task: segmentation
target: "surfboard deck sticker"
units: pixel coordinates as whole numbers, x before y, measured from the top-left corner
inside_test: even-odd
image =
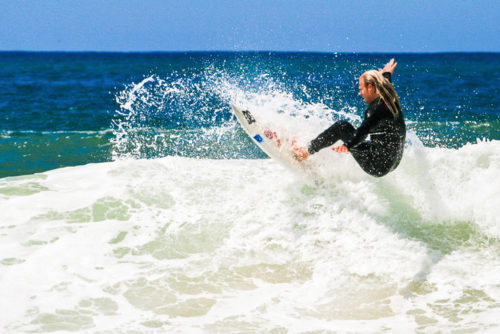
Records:
[[[300,162],[296,159],[293,149],[295,138],[291,136],[283,129],[278,129],[269,127],[259,122],[249,110],[245,110],[235,105],[231,105],[233,112],[244,130],[250,136],[260,149],[270,157],[282,164],[282,165],[295,171],[303,172],[307,172],[308,168],[308,161]]]

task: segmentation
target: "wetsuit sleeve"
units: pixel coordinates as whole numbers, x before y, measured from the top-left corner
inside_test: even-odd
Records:
[[[391,77],[391,73],[389,72],[385,72],[381,74],[392,83]]]
[[[356,130],[353,137],[345,143],[345,145],[349,150],[357,146],[365,140],[368,135],[371,128],[377,123],[377,119],[373,116],[373,112],[368,111],[366,116],[359,128]]]

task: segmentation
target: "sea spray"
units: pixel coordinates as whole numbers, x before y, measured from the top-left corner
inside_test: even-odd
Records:
[[[155,75],[146,77],[139,83],[129,85],[115,97],[119,107],[112,125],[115,134],[113,154],[115,159],[120,157],[149,158],[176,155],[193,157],[222,159],[248,157],[266,157],[253,146],[237,123],[230,110],[230,104],[238,105],[251,110],[258,117],[267,123],[285,125],[302,142],[312,139],[315,132],[335,120],[346,119],[359,123],[360,118],[355,114],[356,108],[346,107],[338,111],[330,109],[322,102],[310,103],[299,100],[268,75],[262,75],[255,79],[261,83],[255,87],[255,82],[250,83],[242,77],[232,77],[227,73],[209,66],[203,73],[190,76],[183,75],[166,78],[161,78]]]

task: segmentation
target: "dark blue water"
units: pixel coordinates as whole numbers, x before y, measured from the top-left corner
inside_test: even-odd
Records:
[[[291,99],[306,105],[323,104],[332,110],[346,110],[361,115],[366,107],[358,94],[358,77],[365,70],[382,67],[393,56],[398,63],[393,81],[400,97],[409,130],[416,134],[424,145],[457,148],[480,139],[500,140],[500,132],[498,83],[500,79],[500,53],[406,54],[344,54],[255,52],[247,53],[43,53],[4,52],[0,54],[0,177],[28,174],[61,167],[108,161],[129,153],[134,157],[149,158],[171,155],[221,159],[234,158],[261,158],[266,157],[252,145],[241,130],[208,136],[232,120],[227,89],[221,90],[219,86],[229,83],[239,91],[256,95],[276,92],[289,94]],[[151,78],[140,91],[133,91],[145,78]],[[132,102],[133,114],[125,107]]]

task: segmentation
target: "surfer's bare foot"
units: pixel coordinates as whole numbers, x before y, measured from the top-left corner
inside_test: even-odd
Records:
[[[292,141],[292,148],[294,152],[295,156],[296,159],[301,162],[307,159],[309,156],[310,155],[307,149],[308,148],[298,146],[296,143],[295,137]]]
[[[299,148],[294,148],[294,151],[296,159],[301,162],[307,159],[309,156],[310,155],[306,148],[301,147]]]

